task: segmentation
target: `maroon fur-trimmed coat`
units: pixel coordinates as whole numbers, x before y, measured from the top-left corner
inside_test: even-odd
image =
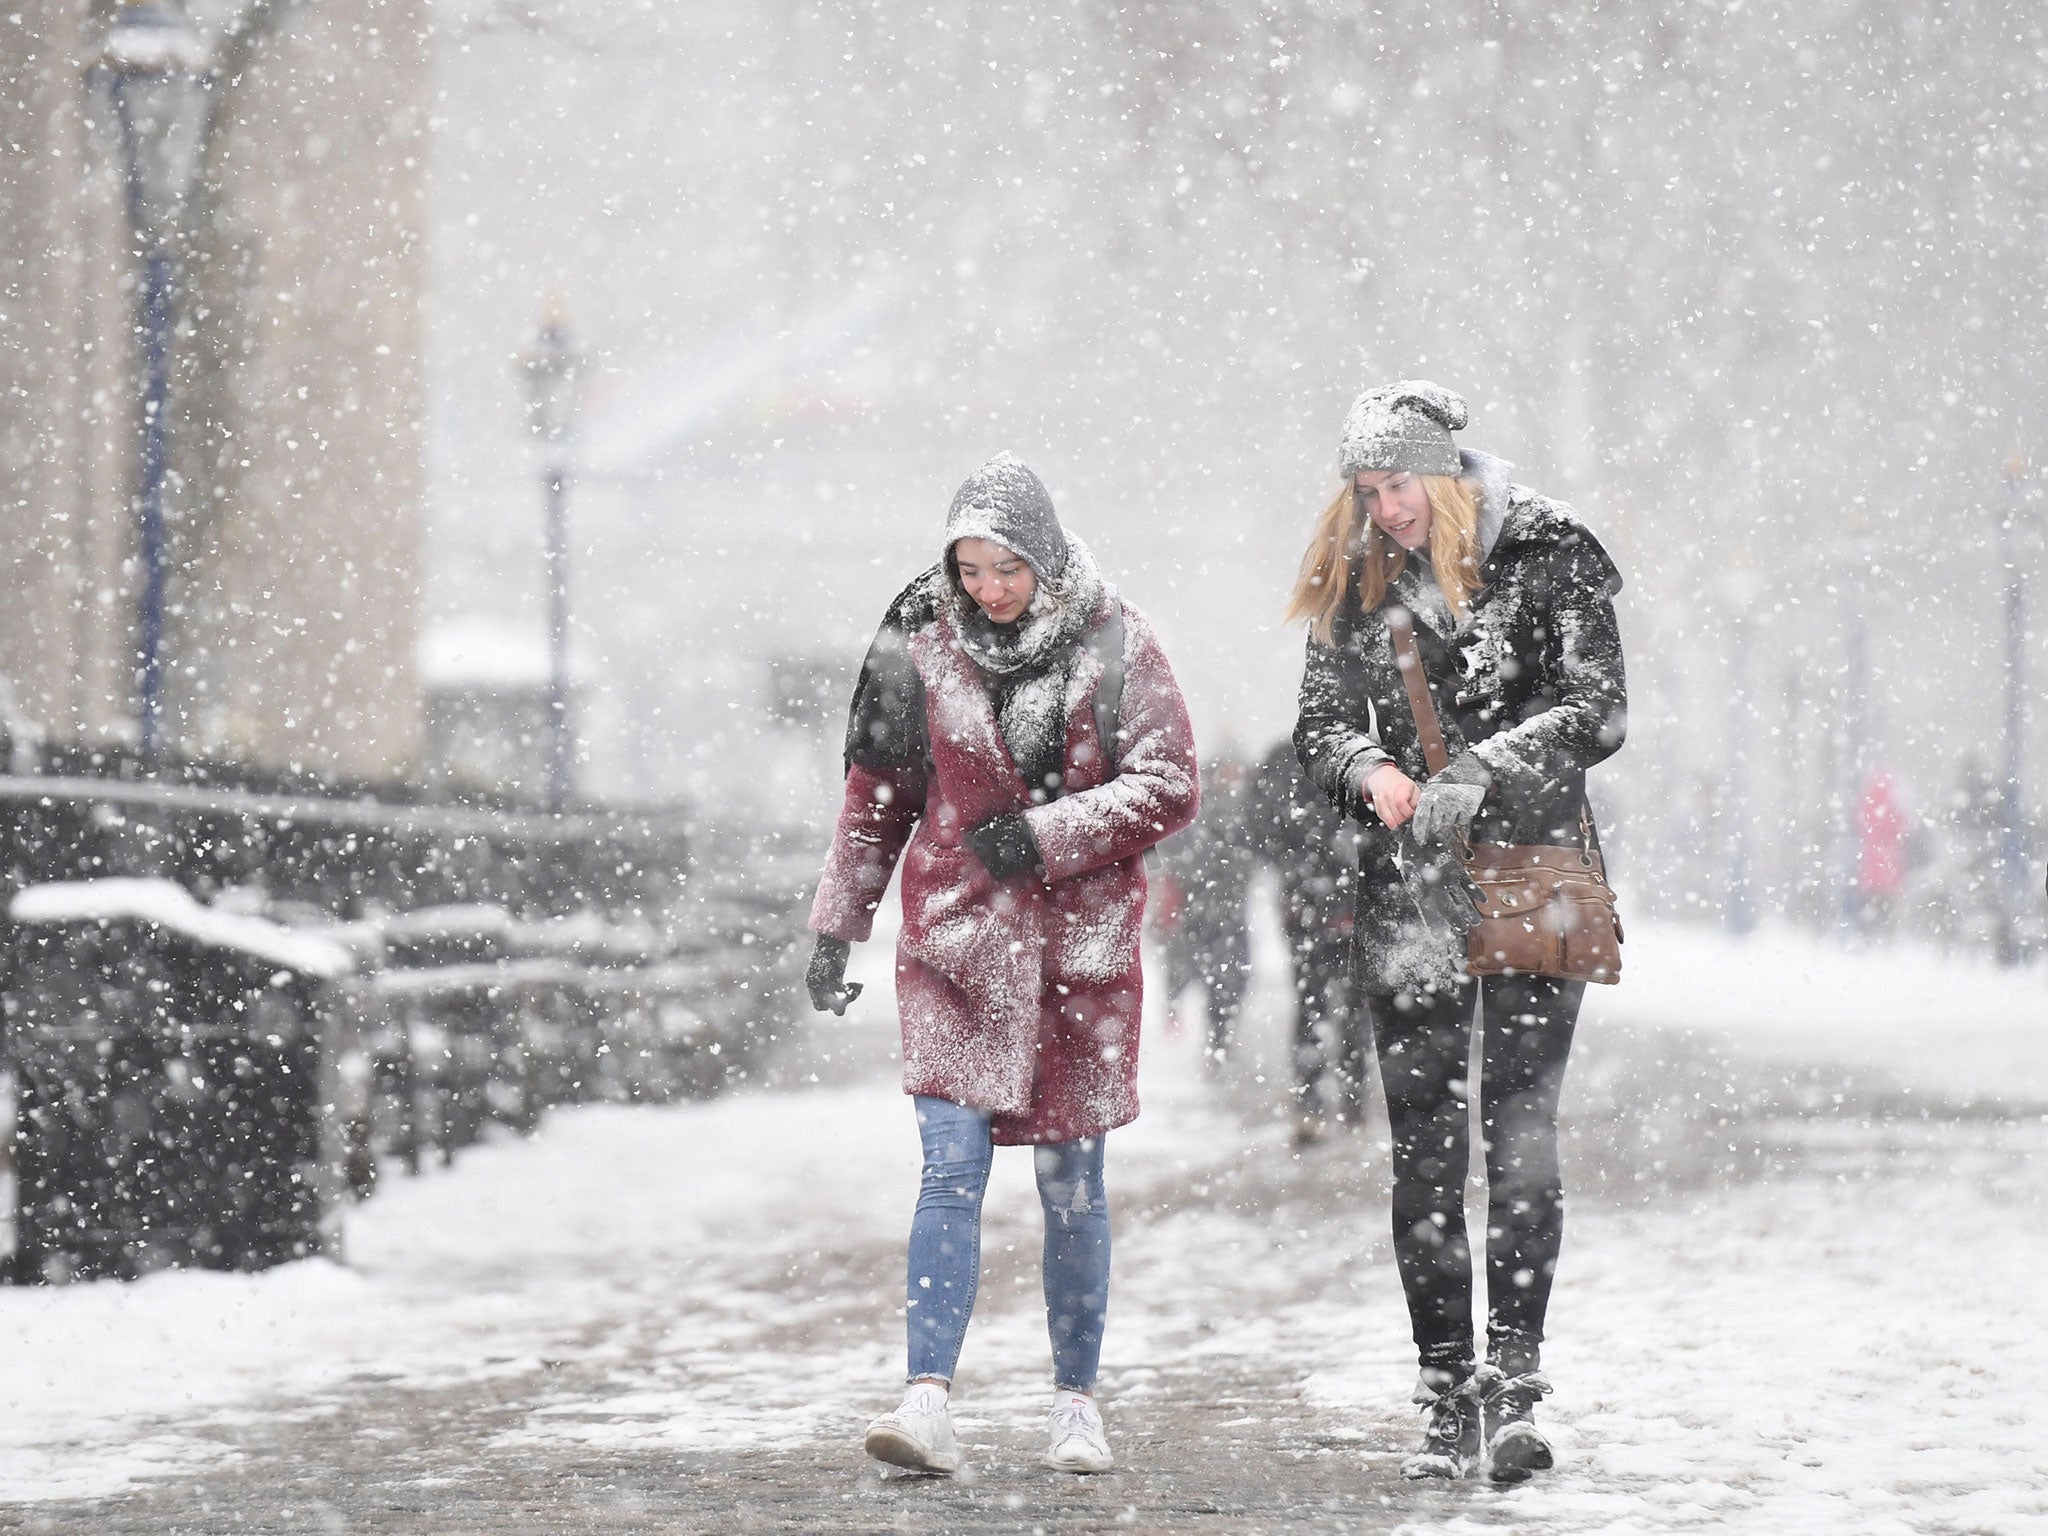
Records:
[[[862,942],[900,858],[904,920],[896,960],[906,1091],[990,1111],[998,1144],[1060,1142],[1096,1135],[1134,1119],[1142,985],[1139,944],[1146,890],[1143,851],[1193,820],[1199,802],[1194,747],[1184,701],[1150,625],[1126,604],[1119,771],[1107,776],[1092,705],[1105,668],[1085,644],[1076,649],[1065,689],[1065,744],[1059,797],[1035,806],[1006,745],[980,671],[959,645],[953,607],[913,584],[885,619],[856,701],[843,804],[811,915],[813,932]],[[1044,861],[1041,869],[998,883],[962,842],[963,833],[992,816],[1022,812]],[[1104,595],[1090,628],[1109,619],[1115,595]],[[915,744],[916,750],[865,747],[882,737]],[[922,712],[911,731],[889,713]]]

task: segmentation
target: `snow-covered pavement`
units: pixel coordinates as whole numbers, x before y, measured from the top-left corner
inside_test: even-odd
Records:
[[[862,951],[875,991],[847,1023],[821,1025],[797,1087],[669,1108],[590,1107],[555,1113],[537,1138],[474,1148],[450,1171],[391,1183],[350,1219],[349,1263],[0,1294],[0,1530],[1346,1530],[2023,1532],[2048,1529],[2048,1337],[2034,1287],[2048,1268],[2048,1195],[2042,1181],[2044,976],[1655,930],[1631,937],[1628,982],[1589,1005],[1567,1095],[1573,1204],[1547,1354],[1560,1470],[1520,1489],[1405,1487],[1395,1468],[1412,1435],[1406,1327],[1385,1235],[1384,1151],[1373,1127],[1294,1155],[1279,1116],[1278,996],[1262,982],[1245,1046],[1225,1083],[1208,1082],[1190,1041],[1152,1030],[1144,1065],[1145,1116],[1110,1142],[1118,1273],[1102,1396],[1123,1470],[1082,1485],[1035,1467],[1046,1368],[1028,1157],[1000,1156],[988,1206],[987,1276],[955,1399],[975,1476],[951,1487],[882,1482],[861,1464],[859,1426],[889,1401],[899,1364],[901,1243],[915,1184],[916,1136],[891,1076],[884,950]]]

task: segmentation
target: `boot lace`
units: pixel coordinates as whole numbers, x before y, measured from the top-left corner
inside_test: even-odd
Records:
[[[1470,1448],[1465,1443],[1472,1434],[1479,1414],[1481,1385],[1477,1373],[1452,1387],[1436,1390],[1419,1380],[1412,1400],[1424,1411],[1425,1453],[1460,1453]]]
[[[1473,1379],[1490,1419],[1495,1423],[1530,1419],[1536,1402],[1553,1392],[1552,1383],[1538,1371],[1511,1377],[1505,1375],[1494,1366],[1481,1366]]]

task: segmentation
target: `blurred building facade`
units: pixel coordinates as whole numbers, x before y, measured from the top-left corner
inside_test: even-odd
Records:
[[[173,355],[163,738],[166,751],[373,779],[414,772],[422,749],[423,712],[415,658],[424,471],[421,374],[422,204],[428,91],[424,0],[196,0],[191,15],[223,64],[187,243]],[[89,75],[113,7],[104,0],[23,0],[0,19],[0,137],[9,158],[0,186],[0,536],[13,568],[12,602],[0,606],[0,666],[18,723],[59,741],[130,742],[136,736],[138,375],[133,256],[106,96]]]
[[[574,509],[576,626],[591,639],[593,695],[581,717],[589,780],[630,794],[755,792],[796,751],[828,778],[837,741],[777,724],[763,655],[806,650],[851,672],[883,606],[931,550],[950,490],[988,452],[1012,448],[1046,476],[1070,522],[1162,632],[1204,739],[1270,740],[1290,728],[1302,640],[1277,621],[1311,522],[1336,485],[1330,459],[1345,405],[1363,383],[1423,374],[1460,388],[1474,409],[1467,441],[1517,462],[1519,479],[1579,506],[1628,575],[1620,601],[1634,687],[1630,746],[1594,783],[1618,872],[1682,915],[1720,914],[1741,848],[1753,905],[1840,921],[1853,872],[1856,791],[1873,764],[1889,763],[1910,806],[1946,792],[1973,747],[2002,775],[2009,581],[2025,573],[2039,611],[2048,523],[2039,369],[2048,316],[2038,227],[2048,176],[2027,109],[2048,19],[2001,4],[1935,18],[1912,0],[1872,0],[1851,30],[1819,11],[1698,12],[1463,0],[1408,17],[1310,0],[1231,0],[1212,7],[944,8],[914,0],[820,9],[797,0],[650,8],[630,0],[442,0],[437,74],[434,557],[441,594],[542,630],[539,495],[516,443],[519,382],[506,364],[546,291],[564,290],[598,374]],[[2048,710],[2023,711],[2022,810],[2048,816]],[[1415,259],[1433,208],[1456,209],[1457,260]],[[1757,772],[1747,796],[1695,796],[1748,753]],[[2048,676],[2048,624],[2019,634],[2025,680]],[[2015,488],[2004,471],[2015,451],[2036,464]]]

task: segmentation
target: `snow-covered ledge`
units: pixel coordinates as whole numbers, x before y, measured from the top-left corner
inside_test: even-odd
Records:
[[[123,921],[146,922],[205,946],[245,953],[307,977],[332,978],[353,971],[356,962],[346,949],[326,939],[295,932],[257,916],[225,912],[203,906],[174,881],[149,878],[112,878],[28,886],[15,895],[9,911],[14,922],[27,925]]]

